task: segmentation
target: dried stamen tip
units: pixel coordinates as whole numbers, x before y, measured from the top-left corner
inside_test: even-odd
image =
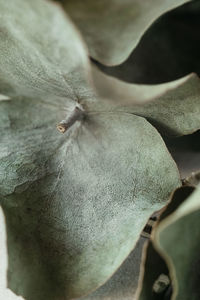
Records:
[[[68,129],[70,127],[77,121],[80,121],[83,117],[84,113],[83,110],[78,107],[75,107],[75,108],[71,113],[66,119],[61,121],[57,126],[57,128],[61,133],[65,133]]]
[[[61,121],[57,126],[57,128],[61,133],[65,133],[66,129],[67,131],[67,125],[66,127],[67,124]]]

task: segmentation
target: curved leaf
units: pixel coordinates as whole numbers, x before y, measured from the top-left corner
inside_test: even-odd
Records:
[[[148,103],[141,106],[133,106],[132,112],[138,115],[142,116],[146,118],[164,133],[173,136],[179,136],[189,134],[200,129],[200,81],[199,77],[194,74],[189,75],[186,81],[181,84],[176,88],[174,90],[170,90],[154,101]]]
[[[180,188],[175,191],[169,204],[164,208],[162,213],[154,229],[152,237],[152,241],[149,241],[148,246],[144,248],[143,255],[142,265],[140,275],[139,283],[139,287],[137,292],[139,300],[155,300],[162,299],[164,300],[171,299],[172,290],[170,281],[169,270],[164,259],[156,249],[154,245],[154,239],[155,233],[160,222],[174,212],[191,194],[194,190],[194,188],[190,186],[185,186]],[[171,247],[175,247],[174,243]],[[164,280],[159,280],[163,278],[164,276]]]
[[[200,38],[199,34],[200,22],[200,5],[198,0],[196,1],[191,1],[182,6],[170,11],[163,15],[151,25],[149,29],[145,33],[137,46],[126,61],[119,66],[109,67],[96,62],[99,68],[108,74],[130,83],[154,84],[158,84],[175,80],[193,72],[197,73],[200,77]]]
[[[143,118],[124,113],[108,113],[88,114],[82,124],[78,121],[64,136],[55,130],[55,125],[58,119],[62,119],[64,112],[59,108],[34,99],[15,100],[1,102],[1,115],[4,119],[1,135],[1,167],[0,174],[5,174],[1,179],[1,191],[2,205],[6,217],[9,255],[9,286],[17,292],[29,299],[56,299],[64,295],[66,299],[81,296],[98,287],[115,271],[134,247],[145,224],[151,214],[162,207],[168,199],[169,195],[179,184],[179,178],[177,169],[157,131]]]
[[[119,108],[120,111],[123,106],[124,110],[131,113],[133,109],[132,105],[140,104],[140,109],[143,110],[143,105],[148,102],[152,102],[161,97],[171,92],[175,99],[177,95],[176,92],[179,87],[185,86],[192,76],[190,75],[168,83],[154,85],[132,84],[128,83],[107,75],[102,72],[92,65],[91,72],[92,70],[92,83],[98,95],[105,99],[107,103],[103,104],[108,106],[107,107],[108,110],[115,110]],[[102,106],[102,98],[100,102],[92,103],[93,110],[95,106],[99,110]],[[137,106],[135,109],[137,113]],[[96,106],[99,104],[99,107]],[[111,104],[111,100],[113,100]]]
[[[107,75],[94,68],[92,69],[93,77],[93,82],[98,92],[102,97],[106,98],[106,102],[107,110],[121,111],[138,115],[147,118],[151,123],[165,134],[173,136],[177,136],[189,134],[200,129],[200,80],[198,76],[194,74],[191,74],[178,80],[167,83],[156,85],[147,85],[129,84]],[[102,102],[92,104],[92,107],[100,111],[102,107]],[[112,99],[113,96],[117,100],[109,103],[107,99]]]
[[[159,134],[144,118],[124,112],[108,111],[103,100],[101,111],[87,111],[93,99],[93,108],[97,101],[91,88],[88,84],[89,66],[83,44],[73,26],[63,15],[59,8],[45,0],[28,1],[22,0],[11,0],[8,4],[0,0],[0,33],[2,42],[0,46],[0,93],[10,97],[9,101],[5,99],[0,100],[0,133],[1,137],[0,154],[0,190],[1,202],[6,219],[9,263],[8,274],[9,286],[18,294],[22,295],[28,300],[50,300],[69,299],[82,296],[102,285],[118,268],[133,249],[149,216],[165,204],[170,194],[180,183],[178,171]],[[76,107],[81,107],[83,118],[77,122],[62,136],[56,129],[56,124],[70,115]],[[23,8],[23,17],[20,13]],[[35,26],[31,25],[30,18]]]
[[[0,0],[0,92],[6,95],[14,96],[19,95],[30,97],[42,96],[56,98],[56,96],[63,97],[67,99],[75,98],[73,87],[74,80],[73,75],[76,71],[76,82],[79,74],[87,71],[89,67],[86,51],[79,35],[70,20],[68,20],[59,6],[46,0],[38,0],[32,1],[28,0],[11,0],[8,2]]]
[[[198,186],[196,189],[175,212],[161,222],[155,233],[155,243],[158,250],[165,258],[170,269],[170,273],[172,278],[174,291],[173,292],[172,299],[181,300],[193,299],[194,300],[199,299],[200,295],[199,282],[199,265],[200,235],[199,231],[200,209],[200,189]]]
[[[174,1],[168,0],[163,1],[159,0],[142,0],[115,0],[109,1],[103,0],[99,1],[89,0],[84,1],[78,0],[74,1],[64,0],[60,0],[66,11],[72,18],[72,19],[79,28],[87,43],[91,56],[95,59],[106,65],[116,65],[122,63],[130,54],[136,46],[147,29],[160,15],[184,3],[188,2],[188,0],[178,0]]]

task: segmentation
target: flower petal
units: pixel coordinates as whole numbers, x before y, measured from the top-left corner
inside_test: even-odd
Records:
[[[0,101],[0,119],[2,123],[0,154],[1,194],[2,205],[6,219],[9,262],[9,286],[18,294],[22,295],[27,299],[69,299],[82,296],[88,293],[104,283],[121,264],[135,246],[144,226],[151,214],[162,207],[168,199],[171,192],[180,184],[178,171],[159,134],[146,120],[140,117],[125,113],[89,113],[82,122],[78,121],[64,134],[60,134],[55,128],[56,119],[62,118],[63,112],[60,108],[35,99],[16,99],[8,101]]]
[[[0,0],[0,93],[10,96],[42,97],[43,96],[54,97],[76,98],[73,86],[74,79],[73,75],[76,71],[76,78],[81,74],[88,71],[88,65],[87,52],[81,39],[78,33],[69,19],[65,15],[60,7],[56,4],[46,0],[38,0],[32,1],[28,0],[11,0],[8,2]]]
[[[60,0],[66,11],[72,18],[72,19],[79,28],[87,43],[91,56],[95,59],[106,65],[116,65],[122,63],[130,54],[136,46],[147,29],[160,15],[184,3],[188,2],[188,0],[164,0],[115,0],[109,1],[103,0],[99,1],[93,0],[88,0],[84,1],[78,0]]]

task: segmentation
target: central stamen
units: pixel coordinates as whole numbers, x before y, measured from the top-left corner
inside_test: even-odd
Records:
[[[82,120],[84,115],[84,111],[80,108],[79,107],[75,107],[75,108],[71,113],[66,119],[61,121],[57,126],[57,128],[61,133],[65,133],[76,121],[78,121]]]

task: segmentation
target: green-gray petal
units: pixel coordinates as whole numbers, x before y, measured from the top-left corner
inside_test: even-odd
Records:
[[[175,88],[167,91],[162,95],[153,101],[147,103],[142,106],[141,105],[137,106],[133,105],[132,110],[127,108],[127,112],[128,111],[146,118],[155,126],[165,134],[172,136],[178,136],[190,134],[200,129],[200,80],[198,76],[194,74],[186,76],[184,81]]]
[[[199,224],[200,216],[200,188],[199,185],[196,189],[188,198],[176,211],[162,221],[155,232],[155,240],[154,242],[157,248],[166,260],[169,267],[173,285],[173,292],[172,299],[181,300],[189,300],[187,299],[197,300],[200,298],[199,279],[199,269],[200,265],[199,262],[200,240]]]
[[[166,83],[154,85],[149,85],[133,84],[127,83],[113,77],[107,75],[93,67],[92,70],[93,78],[93,82],[99,95],[107,100],[103,103],[99,102],[88,106],[92,109],[100,110],[106,105],[107,110],[112,110],[136,114],[145,118],[166,135],[171,136],[179,136],[192,133],[200,129],[200,78],[195,74],[191,74],[174,81]],[[115,101],[107,101],[111,99]]]
[[[189,75],[173,81],[161,84],[149,85],[128,83],[108,75],[107,75],[98,69],[92,63],[91,67],[92,77],[92,82],[93,86],[96,91],[97,95],[106,100],[104,103],[104,107],[106,104],[108,110],[114,110],[125,111],[131,113],[135,110],[136,114],[141,111],[145,110],[148,102],[152,102],[152,107],[155,100],[159,101],[167,95],[172,95],[178,98],[177,91],[182,90],[190,81],[192,77],[195,82],[195,75]],[[102,99],[96,103],[92,103],[91,109],[95,107],[99,111],[102,106]],[[197,79],[193,86],[197,89],[199,85],[199,81]],[[169,103],[170,105],[175,103]],[[139,107],[135,106],[138,105]],[[146,106],[143,105],[146,104]]]
[[[121,65],[110,67],[97,63],[97,64],[102,70],[108,74],[116,77],[128,82],[133,83],[153,84],[167,82],[180,78],[192,72],[194,72],[200,75],[200,40],[199,32],[200,24],[200,4],[198,0],[196,1],[191,1],[182,6],[175,9],[163,15],[151,25],[149,29],[144,34],[140,42],[131,54],[129,58]]]
[[[36,98],[44,96],[51,97],[64,97],[73,101],[76,97],[73,87],[73,82],[78,80],[78,77],[83,74],[87,75],[89,67],[86,49],[79,34],[71,21],[67,18],[65,14],[58,4],[45,0],[12,0],[8,1],[0,0],[0,93],[10,96],[15,96],[17,95]]]
[[[60,0],[66,11],[71,17],[80,30],[87,43],[91,56],[95,59],[106,65],[116,65],[122,63],[128,57],[139,42],[142,36],[149,26],[162,14],[178,6],[188,2],[188,0],[164,0],[114,0],[110,1],[102,0],[88,0],[84,1],[78,0]]]
[[[155,211],[161,208],[167,201],[171,192],[180,184],[178,171],[161,138],[157,131],[143,118],[126,113],[100,113],[88,114],[82,123],[77,122],[63,135],[56,131],[55,125],[58,120],[62,120],[65,112],[57,106],[49,105],[41,100],[19,99],[0,101],[1,132],[0,163],[1,184],[0,188],[2,204],[6,218],[9,261],[8,279],[10,288],[22,295],[28,300],[59,299],[69,299],[82,296],[88,293],[104,283],[121,264],[135,246],[141,232],[150,215]]]

